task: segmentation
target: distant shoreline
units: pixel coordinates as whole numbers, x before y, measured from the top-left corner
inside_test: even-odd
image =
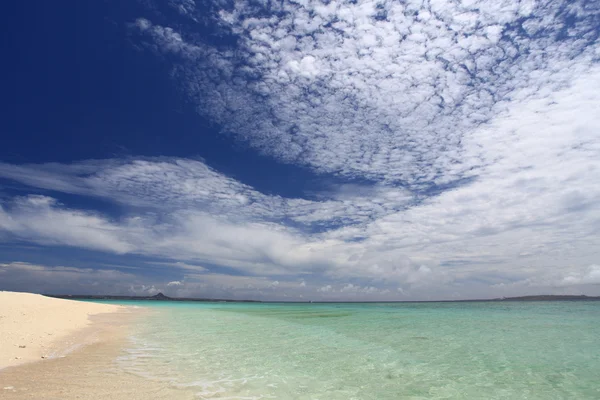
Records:
[[[218,299],[204,298],[181,298],[169,297],[161,293],[153,296],[124,296],[102,295],[62,295],[44,294],[44,296],[63,299],[82,300],[110,300],[133,301],[164,301],[187,302],[220,302],[243,303],[263,303],[267,304],[272,303],[309,304],[345,304],[378,303],[450,303],[473,302],[513,302],[517,301],[530,302],[559,301],[600,301],[600,296],[572,295],[535,295],[487,299],[447,300],[389,301],[271,301],[249,300]]]

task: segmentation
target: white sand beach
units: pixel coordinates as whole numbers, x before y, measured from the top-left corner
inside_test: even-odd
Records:
[[[0,398],[9,400],[36,399],[56,399],[67,400],[84,398],[114,400],[160,399],[190,400],[194,398],[192,391],[170,387],[169,383],[149,381],[135,375],[125,373],[116,365],[116,360],[123,352],[132,323],[137,316],[143,315],[142,309],[51,298],[35,294],[7,292],[0,292]]]
[[[85,328],[91,325],[90,316],[105,313],[114,313],[124,308],[114,305],[98,304],[52,298],[36,294],[9,292],[0,292],[0,369],[7,367],[58,356],[78,345],[71,336]]]

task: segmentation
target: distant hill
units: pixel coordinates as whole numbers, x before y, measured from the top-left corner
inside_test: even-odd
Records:
[[[89,300],[112,300],[155,301],[187,301],[210,302],[257,302],[259,301],[247,300],[214,299],[208,298],[175,298],[166,296],[162,292],[152,296],[124,296],[102,295],[54,295],[46,294],[45,296],[56,298],[66,299]]]
[[[160,301],[183,301],[206,302],[249,302],[262,303],[262,301],[250,300],[217,299],[207,298],[175,298],[166,296],[162,292],[152,296],[123,296],[101,295],[45,295],[49,297],[68,299],[91,300],[105,300]],[[600,301],[600,296],[572,295],[530,295],[532,296],[509,297],[504,298],[488,299],[458,300],[441,300],[440,302],[494,302],[517,301],[533,302],[548,301]],[[409,303],[436,302],[439,301],[391,301],[400,303],[404,302]],[[357,303],[355,302],[347,302],[350,303]]]
[[[529,296],[525,296],[504,298],[497,300],[504,301],[578,301],[585,300],[587,301],[592,300],[600,300],[600,296],[573,295],[533,295]]]

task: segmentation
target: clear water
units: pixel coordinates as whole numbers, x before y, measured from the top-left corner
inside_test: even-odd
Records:
[[[506,399],[600,399],[600,302],[494,303],[344,304],[244,304],[218,303],[149,303],[143,303],[156,311],[137,327],[127,354],[119,360],[121,368],[148,378],[168,381],[174,385],[192,388],[200,399]]]

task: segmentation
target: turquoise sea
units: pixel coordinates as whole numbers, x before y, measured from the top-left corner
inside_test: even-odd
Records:
[[[600,302],[510,302],[331,304],[281,304],[134,302],[155,311],[136,326],[126,353],[118,361],[118,366],[128,372],[194,390],[199,399],[398,399],[600,399]]]

